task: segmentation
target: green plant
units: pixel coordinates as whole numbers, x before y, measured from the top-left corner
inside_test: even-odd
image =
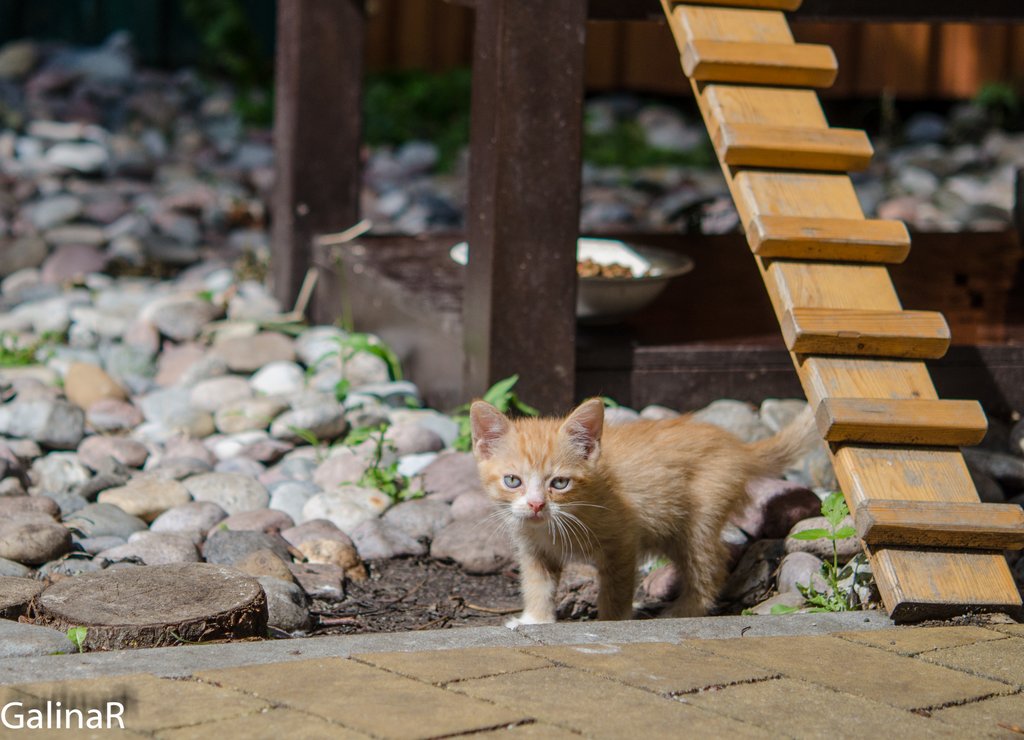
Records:
[[[987,112],[993,125],[999,128],[1005,127],[1015,120],[1022,110],[1020,97],[1012,84],[1001,82],[989,82],[982,85],[973,101]]]
[[[683,152],[662,149],[650,146],[647,142],[642,128],[634,121],[619,121],[607,132],[595,133],[589,132],[585,134],[583,145],[583,157],[586,162],[603,167],[619,166],[629,168],[670,165],[709,168],[714,166],[717,161],[709,140],[691,150]]]
[[[408,482],[404,476],[397,472],[398,462],[396,461],[386,466],[382,465],[385,448],[390,444],[385,438],[387,425],[382,425],[371,431],[368,437],[374,444],[374,453],[371,465],[363,474],[359,480],[358,485],[379,490],[387,495],[396,503],[416,497],[416,495],[409,495],[408,488]]]
[[[810,611],[826,611],[830,612],[847,611],[854,608],[854,589],[856,578],[851,579],[850,589],[842,589],[839,582],[853,574],[853,566],[839,567],[837,542],[856,536],[856,530],[851,526],[840,526],[845,517],[849,516],[849,511],[841,492],[837,491],[830,494],[822,503],[821,511],[828,524],[828,529],[821,528],[805,530],[791,535],[794,539],[810,541],[824,539],[831,541],[832,551],[832,560],[823,562],[822,573],[828,588],[823,592],[817,591],[812,585],[802,586],[798,585],[798,589],[811,607]]]
[[[271,91],[272,69],[269,57],[254,31],[241,0],[183,0],[182,6],[185,17],[198,34],[204,50],[203,66],[208,73],[224,76],[236,87],[235,109],[248,124],[270,125],[273,117],[273,103]]]
[[[49,356],[51,348],[48,346],[64,341],[64,335],[59,332],[44,332],[35,341],[28,343],[23,343],[15,333],[0,330],[0,367],[15,367],[36,364],[39,360],[40,351],[47,350],[45,354]]]
[[[308,373],[314,373],[323,362],[337,355],[341,365],[342,377],[335,386],[335,395],[339,401],[343,401],[348,394],[351,384],[346,375],[345,370],[347,363],[359,354],[363,353],[378,357],[385,362],[391,380],[395,381],[403,379],[400,360],[393,350],[374,335],[366,333],[353,332],[337,339],[338,349],[327,352],[317,359],[308,369]]]
[[[436,169],[441,172],[450,171],[461,149],[468,145],[471,77],[469,69],[457,69],[439,74],[413,71],[370,75],[366,82],[363,101],[364,127],[364,139],[372,146],[399,145],[412,140],[427,140],[437,145],[439,157]]]
[[[289,425],[288,430],[314,448],[317,462],[322,462],[326,455],[327,446],[312,430]]]
[[[87,635],[88,630],[85,627],[77,626],[67,630],[66,635],[69,640],[77,649],[79,653],[83,653],[85,650],[84,645]]]
[[[520,400],[513,390],[520,377],[516,374],[496,382],[486,391],[482,399],[496,408],[503,413],[511,413],[527,416],[539,416],[538,410]],[[472,451],[472,433],[471,422],[469,414],[470,403],[459,407],[453,412],[452,417],[459,427],[459,433],[453,444],[453,448],[459,451]]]

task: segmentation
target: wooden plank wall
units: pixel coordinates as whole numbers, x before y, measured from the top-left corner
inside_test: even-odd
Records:
[[[791,26],[798,41],[830,44],[837,54],[840,72],[836,84],[822,95],[842,97],[875,97],[885,90],[902,99],[965,98],[973,96],[984,82],[1010,81],[1024,88],[1024,25],[818,23],[794,21]],[[424,69],[437,71],[469,63],[472,51],[472,13],[464,7],[432,0],[369,0],[368,66],[371,70]],[[589,22],[586,84],[591,91],[625,89],[665,94],[690,94],[688,83],[679,72],[678,54],[666,25],[653,22]]]

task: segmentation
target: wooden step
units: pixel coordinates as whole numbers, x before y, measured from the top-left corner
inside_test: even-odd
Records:
[[[944,356],[950,344],[950,330],[941,313],[924,311],[895,311],[797,307],[786,311],[780,323],[784,339],[790,351],[800,354],[855,355],[934,359]]]
[[[666,3],[669,8],[679,5],[706,5],[766,10],[795,11],[801,6],[803,0],[685,0],[681,2],[670,0]]]
[[[837,62],[832,49],[826,45],[806,44],[742,42],[738,41],[719,41],[698,38],[688,41],[682,49],[682,66],[688,76],[699,82],[724,82],[823,88],[832,85],[837,74]]]
[[[824,439],[830,443],[845,442],[859,442],[885,444],[952,446],[968,446],[980,443],[987,429],[987,420],[978,402],[965,400],[852,398],[823,398],[816,412],[817,425]]]
[[[873,499],[857,507],[854,519],[859,537],[870,546],[917,546],[993,550],[1024,549],[1024,508],[1015,504],[999,504]]]
[[[904,262],[910,250],[910,237],[905,225],[898,221],[874,219],[870,220],[847,218],[819,218],[798,216],[756,215],[745,228],[752,251],[760,257],[831,261],[863,262],[885,264],[896,264]]]
[[[869,165],[873,154],[873,149],[867,136],[863,131],[851,129],[764,125],[760,124],[724,122],[714,130],[713,143],[721,159],[728,165],[789,169],[835,171],[863,170]]]

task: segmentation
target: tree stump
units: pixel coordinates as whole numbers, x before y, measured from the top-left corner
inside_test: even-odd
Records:
[[[266,636],[268,614],[266,597],[257,580],[228,567],[204,563],[184,563],[108,570],[64,579],[47,588],[32,601],[29,614],[34,623],[65,631],[73,627],[86,627],[84,647],[91,650],[156,647],[220,640]]]
[[[43,589],[43,583],[28,578],[0,576],[0,618],[16,620],[27,612],[28,607],[33,598],[37,596]]]

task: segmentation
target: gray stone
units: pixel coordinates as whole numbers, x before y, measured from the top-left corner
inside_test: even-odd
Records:
[[[147,306],[142,315],[143,318],[151,322],[164,336],[179,342],[192,340],[198,337],[205,325],[217,317],[220,311],[212,303],[195,298],[177,296],[158,299]]]
[[[778,594],[758,604],[750,609],[750,613],[759,616],[767,616],[778,613],[775,609],[781,609],[783,613],[788,613],[795,609],[799,609],[805,605],[804,597],[797,591],[789,591],[787,592]]]
[[[785,549],[787,553],[800,552],[810,553],[822,559],[831,561],[833,557],[833,546],[831,541],[827,539],[807,540],[794,539],[792,535],[811,529],[829,529],[827,518],[819,516],[806,519],[796,524],[785,539]],[[863,551],[859,540],[855,535],[847,538],[836,541],[836,550],[840,564],[844,564],[853,557]],[[852,517],[847,516],[840,523],[837,529],[854,526]]]
[[[782,559],[777,576],[777,588],[780,593],[799,591],[798,586],[813,588],[816,592],[825,593],[827,589],[827,583],[821,573],[823,561],[815,555],[805,552],[791,552]]]
[[[270,508],[263,508],[234,514],[223,520],[220,524],[230,530],[237,531],[259,531],[269,533],[279,532],[283,530],[289,529],[295,525],[293,519],[286,513]]]
[[[445,501],[452,501],[462,494],[468,492],[484,493],[483,487],[479,479],[476,462],[471,453],[459,452],[447,452],[440,455],[422,474],[421,488],[428,496],[435,497]]]
[[[73,492],[90,479],[91,473],[80,461],[76,453],[52,453],[34,461],[29,472],[29,476],[31,483],[29,492],[37,495],[54,494],[65,494]]]
[[[223,460],[217,462],[214,467],[214,472],[241,474],[253,478],[258,478],[265,470],[265,466],[255,461],[241,457],[237,457],[229,459]]]
[[[294,343],[288,336],[274,332],[261,332],[254,336],[232,338],[217,343],[212,350],[214,354],[224,360],[231,371],[241,373],[252,373],[273,362],[280,361],[292,362],[295,357]]]
[[[203,459],[192,457],[179,457],[169,456],[161,459],[158,464],[147,470],[147,474],[163,479],[182,480],[191,476],[212,472],[212,466],[208,459]]]
[[[665,420],[679,418],[682,414],[675,410],[659,405],[649,405],[640,411],[640,418],[650,420]]]
[[[308,597],[301,587],[293,583],[288,583],[272,576],[262,576],[257,579],[263,588],[267,598],[268,612],[268,626],[282,630],[289,633],[307,630],[311,625],[311,618]]]
[[[269,508],[281,511],[288,515],[295,521],[300,521],[302,517],[302,510],[306,502],[314,495],[321,491],[314,485],[309,483],[297,481],[287,481],[273,487],[270,495]]]
[[[314,495],[303,507],[303,520],[318,519],[325,519],[332,522],[340,529],[349,534],[362,522],[378,517],[392,503],[386,495],[375,489],[349,485]]]
[[[0,248],[4,256],[3,260],[0,264],[0,277],[5,277],[24,269],[33,268],[40,266],[48,254],[48,248],[46,242],[36,236],[26,236],[3,244]]]
[[[202,380],[196,383],[192,388],[190,396],[190,402],[193,407],[213,413],[224,407],[243,401],[252,397],[252,389],[246,379],[238,376],[227,375]]]
[[[325,397],[316,405],[307,405],[285,412],[274,419],[270,426],[270,433],[275,438],[293,442],[303,441],[304,434],[311,433],[318,439],[325,442],[333,440],[344,434],[347,428],[343,407],[329,397]]]
[[[290,361],[273,361],[262,367],[253,374],[249,382],[252,390],[258,393],[270,396],[277,395],[291,395],[302,392],[305,388],[306,378],[305,372],[297,363]]]
[[[38,565],[57,558],[71,550],[71,532],[64,526],[55,522],[46,515],[31,515],[39,518],[21,518],[0,522],[0,557],[27,565]]]
[[[62,142],[54,145],[47,151],[45,159],[50,165],[76,171],[85,174],[98,172],[106,166],[109,156],[106,149],[101,145],[90,142]]]
[[[94,470],[99,470],[108,465],[111,460],[115,461],[119,464],[131,468],[142,468],[149,455],[149,451],[146,446],[136,440],[124,437],[91,436],[85,438],[79,446],[77,453],[81,462]]]
[[[736,436],[744,442],[751,442],[770,437],[772,432],[762,421],[753,408],[748,403],[727,399],[720,399],[693,414],[692,419],[696,422],[712,424],[728,431]]]
[[[313,519],[281,532],[281,536],[291,545],[297,548],[308,542],[325,541],[333,541],[353,547],[353,541],[348,535],[337,527],[334,523],[324,519]]]
[[[147,531],[141,531],[132,535],[127,543],[102,551],[95,558],[112,562],[139,559],[146,565],[162,565],[185,562],[200,562],[199,554],[191,538],[180,534],[170,533],[158,533]]]
[[[1024,459],[1013,455],[1005,454],[977,448],[963,448],[962,452],[969,469],[976,471],[996,480],[1003,485],[1015,489],[1024,488]]]
[[[198,533],[200,539],[204,536],[220,522],[227,517],[227,513],[216,504],[208,501],[193,501],[172,508],[159,515],[150,526],[150,531],[161,533]]]
[[[383,521],[401,530],[414,540],[425,539],[432,540],[439,531],[448,525],[453,519],[452,507],[446,503],[437,499],[420,498],[402,502],[389,509],[383,516]]]
[[[146,523],[138,517],[129,514],[113,504],[95,503],[85,506],[64,519],[65,525],[78,531],[87,537],[116,536],[127,540],[132,533],[146,529]]]
[[[332,452],[331,456],[318,465],[313,474],[313,482],[316,486],[325,491],[333,490],[345,484],[356,484],[369,466],[369,460],[348,447],[342,447]]]
[[[125,544],[126,540],[120,537],[108,536],[91,538],[83,538],[73,537],[73,543],[75,548],[93,556],[103,551]]]
[[[760,406],[759,415],[762,422],[773,433],[777,433],[791,424],[808,406],[807,402],[801,399],[778,399],[770,398],[763,401]]]
[[[51,628],[5,620],[0,620],[0,659],[13,658],[25,658],[75,652],[76,648],[64,633]]]
[[[985,503],[1003,503],[1006,498],[1004,491],[997,481],[985,474],[975,469],[969,469],[970,476],[978,494],[980,500]]]
[[[105,253],[96,247],[78,244],[66,244],[56,247],[43,263],[40,275],[43,283],[62,284],[69,282],[81,283],[92,273],[100,272],[106,266],[108,259]]]
[[[215,424],[218,431],[227,434],[232,434],[255,430],[264,430],[268,428],[273,420],[288,408],[287,402],[278,397],[268,397],[264,398],[254,398],[227,404],[217,410],[214,417]]]
[[[365,560],[382,559],[404,556],[418,556],[427,554],[427,546],[398,527],[380,519],[370,519],[361,524],[352,531],[352,539],[360,556]]]
[[[488,574],[497,573],[509,567],[513,561],[513,548],[506,535],[498,531],[488,523],[482,523],[478,521],[454,521],[438,533],[431,545],[431,556],[438,559],[449,559],[455,561],[467,572],[473,574]]]
[[[674,600],[679,594],[681,585],[679,574],[674,564],[670,563],[654,569],[643,580],[641,586],[648,597],[657,601],[666,602]]]
[[[617,426],[631,423],[640,419],[639,413],[632,409],[621,407],[607,407],[605,410],[605,424],[609,426]]]
[[[385,443],[391,445],[395,454],[400,457],[408,455],[439,451],[444,448],[444,442],[438,434],[414,422],[404,422],[390,425],[384,434]]]
[[[9,577],[29,577],[32,571],[29,567],[8,559],[0,557],[0,576]]]
[[[292,559],[286,541],[279,536],[253,531],[234,531],[223,529],[218,525],[207,537],[202,553],[207,562],[226,565],[232,565],[260,549],[269,549],[288,563]]]
[[[775,581],[773,576],[785,552],[785,541],[777,539],[757,541],[747,548],[736,567],[727,580],[720,597],[723,603],[741,606],[753,606],[762,601],[773,591]]]
[[[183,482],[196,501],[211,501],[219,506],[230,515],[250,510],[265,508],[269,502],[269,494],[263,485],[249,477],[236,473],[218,473],[214,472],[190,477]]]
[[[16,400],[0,407],[0,433],[10,436],[30,439],[45,447],[55,449],[72,450],[76,448],[84,435],[85,415],[81,409],[65,401],[53,400],[36,400],[22,401]]]
[[[254,577],[269,576],[294,584],[295,580],[287,562],[270,550],[263,549],[253,552],[235,563],[232,567]]]
[[[345,570],[339,566],[325,563],[291,563],[289,568],[295,580],[310,598],[330,602],[339,602],[344,600],[345,596],[344,586]]]
[[[481,520],[492,514],[495,510],[494,502],[485,494],[477,492],[466,492],[458,496],[451,504],[451,515],[455,520],[476,521]]]
[[[29,220],[37,230],[42,231],[72,220],[82,213],[82,201],[75,196],[65,194],[51,197],[37,202],[27,207],[24,212]]]

